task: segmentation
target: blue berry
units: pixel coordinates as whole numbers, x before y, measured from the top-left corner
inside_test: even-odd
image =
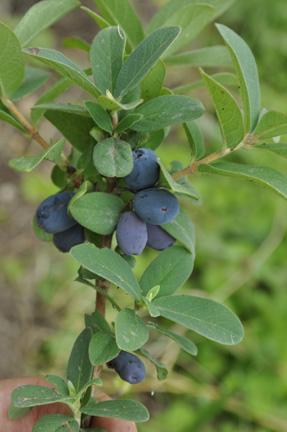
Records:
[[[135,195],[133,205],[135,211],[140,218],[144,221],[151,224],[156,225],[161,225],[169,222],[174,219],[177,215],[179,211],[180,206],[178,200],[175,195],[168,191],[169,190],[154,188],[150,188],[139,192]]]
[[[124,351],[120,351],[117,357],[112,360],[107,364],[109,367],[114,369],[123,380],[128,382],[131,384],[135,384],[139,383],[145,379],[146,375],[146,370],[143,362],[136,356],[128,352]]]
[[[147,231],[148,235],[147,246],[148,246],[156,250],[161,251],[170,247],[175,243],[176,239],[173,237],[161,227],[158,225],[147,224]]]
[[[159,166],[156,160],[158,156],[153,150],[146,148],[141,148],[133,151],[133,156],[134,164],[133,169],[129,175],[124,178],[125,182],[131,189],[136,190],[146,189],[155,185],[159,178]]]
[[[65,191],[50,196],[43,201],[39,206],[36,212],[36,222],[40,229],[46,232],[54,234],[60,232],[64,231],[68,229],[77,224],[77,222],[69,216],[67,209],[69,203],[71,199],[74,195],[74,192],[69,191]]]
[[[127,255],[140,255],[146,245],[147,241],[147,230],[146,223],[139,218],[136,213],[130,211],[123,214],[120,219],[117,226],[116,233],[116,238],[119,246],[122,251]]]
[[[56,247],[62,252],[69,252],[72,247],[77,245],[80,244],[84,243],[85,240],[84,229],[80,224],[77,224],[72,227],[64,231],[54,234],[53,238],[53,242]]]

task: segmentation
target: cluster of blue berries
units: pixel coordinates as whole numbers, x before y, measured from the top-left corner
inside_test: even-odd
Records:
[[[36,222],[40,229],[41,229],[45,232],[53,234],[53,243],[61,252],[68,252],[72,247],[82,243],[85,241],[84,229],[82,226],[69,216],[67,208],[70,201],[75,193],[70,191],[65,191],[50,196],[43,201],[39,206],[36,212]]]
[[[121,217],[117,225],[116,236],[119,247],[126,255],[140,255],[146,245],[157,250],[163,250],[173,245],[176,240],[159,225],[167,223],[174,219],[177,215],[179,211],[179,203],[175,195],[165,189],[157,188],[152,187],[159,181],[159,166],[156,160],[158,157],[155,152],[147,148],[141,148],[133,152],[134,165],[131,173],[123,179],[132,191],[138,191],[135,196],[133,202],[133,207],[134,211],[125,212]]]

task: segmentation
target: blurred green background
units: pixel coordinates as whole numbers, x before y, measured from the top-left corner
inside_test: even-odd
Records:
[[[245,337],[242,343],[233,347],[219,345],[189,331],[185,333],[199,346],[198,356],[194,358],[179,350],[176,344],[162,336],[152,335],[147,347],[157,359],[167,364],[172,371],[167,381],[157,382],[154,368],[147,363],[148,379],[135,387],[123,382],[107,369],[103,371],[104,390],[114,396],[133,396],[147,405],[151,413],[150,423],[138,425],[139,432],[214,432],[248,432],[287,431],[287,351],[286,334],[287,324],[286,215],[287,205],[282,199],[253,184],[233,179],[200,175],[192,179],[202,198],[202,206],[195,206],[184,200],[180,203],[189,213],[195,225],[197,239],[195,269],[181,292],[209,297],[224,303],[239,316],[245,326]],[[38,154],[39,149],[8,126],[1,124],[0,197],[0,218],[1,230],[0,253],[1,276],[0,307],[0,377],[38,374],[57,373],[63,376],[68,355],[76,336],[83,327],[83,314],[92,312],[94,307],[94,292],[74,282],[77,272],[77,266],[70,257],[56,251],[53,245],[37,240],[32,230],[33,214],[40,201],[58,189],[49,180],[51,165],[47,162],[30,174],[20,175],[7,167],[8,159],[25,153]],[[287,57],[286,52],[287,0],[242,0],[236,2],[218,21],[231,27],[243,37],[252,49],[258,65],[262,94],[262,105],[268,109],[274,109],[287,113]],[[37,44],[61,49],[61,39],[71,34],[80,35],[88,41],[92,40],[97,30],[94,22],[84,14],[76,11],[41,35]],[[201,89],[188,94],[202,100],[207,110],[199,122],[205,141],[208,154],[221,146],[220,132],[207,90]],[[189,159],[189,148],[181,128],[172,128],[170,135],[157,151],[167,166],[175,159],[187,164]],[[286,161],[275,155],[250,151],[240,151],[231,158],[238,162],[273,166],[286,174]],[[1,20],[13,26],[30,5],[28,1],[23,3],[2,1],[0,6]],[[172,68],[168,72],[166,86],[180,85],[198,79],[198,71],[193,68]],[[194,48],[223,43],[211,23],[192,44]],[[139,1],[133,3],[146,23],[164,0]],[[138,277],[155,253],[148,249],[137,261],[136,272]],[[85,55],[65,48],[65,53],[84,67],[89,63]],[[47,140],[57,137],[56,131],[47,123],[43,122],[39,129]],[[24,99],[19,105],[26,114],[42,92]],[[72,89],[65,96],[65,100],[79,102],[82,95],[78,89]],[[114,320],[114,311],[108,307],[108,320]],[[82,3],[94,9],[93,2],[87,0]],[[111,294],[119,299],[120,293],[114,289]],[[173,329],[180,333],[184,330],[174,324]]]

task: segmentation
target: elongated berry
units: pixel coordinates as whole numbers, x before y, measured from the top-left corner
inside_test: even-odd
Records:
[[[125,182],[131,189],[136,190],[140,190],[144,189],[149,188],[155,185],[159,178],[159,166],[156,160],[158,156],[153,150],[146,148],[141,148],[133,151],[133,156],[134,164],[133,169],[129,175],[124,178]]]
[[[74,192],[69,191],[65,191],[50,196],[43,201],[39,206],[36,212],[36,223],[43,231],[54,234],[60,232],[64,231],[68,229],[77,224],[77,222],[69,216],[67,209],[69,203],[71,199],[74,195]]]
[[[158,225],[147,224],[147,231],[148,235],[147,246],[148,246],[156,250],[161,251],[170,247],[175,243],[176,239],[168,233],[161,227]]]
[[[140,255],[146,245],[147,241],[147,230],[146,223],[139,218],[136,213],[130,211],[123,214],[120,219],[117,226],[116,233],[116,238],[119,246],[122,251],[127,255]]]
[[[154,188],[149,188],[151,189],[146,189],[139,192],[135,195],[133,203],[134,210],[141,219],[146,222],[155,225],[161,225],[169,222],[176,217],[178,213],[180,208],[178,200],[175,195],[168,191],[169,190]]]
[[[128,352],[124,351],[120,351],[117,357],[112,360],[107,364],[109,367],[114,369],[123,380],[128,382],[132,384],[137,384],[144,380],[146,376],[146,370],[143,362],[136,356]]]

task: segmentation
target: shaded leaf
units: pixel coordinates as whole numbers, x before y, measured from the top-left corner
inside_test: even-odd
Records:
[[[243,139],[245,135],[243,117],[240,108],[231,93],[224,87],[201,70],[201,74],[207,86],[215,107],[223,138],[224,145],[231,149],[237,146]]]
[[[193,160],[197,160],[201,158],[204,154],[205,153],[205,149],[203,137],[199,128],[196,122],[192,121],[193,122],[188,122],[183,124],[184,129],[189,143],[192,151],[192,158]]]
[[[97,125],[103,130],[112,134],[113,130],[113,127],[111,119],[108,113],[99,105],[95,103],[90,101],[83,102]]]
[[[123,201],[117,196],[103,192],[93,192],[84,195],[78,199],[70,206],[69,210],[75,220],[83,226],[99,234],[107,235],[112,233],[116,226],[118,220],[124,207]]]
[[[100,92],[97,88],[92,82],[84,71],[72,61],[60,52],[53,49],[39,48],[29,48],[22,51],[41,62],[57,72],[61,75],[69,79],[74,83],[93,96],[96,97],[100,95]]]
[[[25,385],[15,389],[12,393],[11,400],[14,406],[19,408],[30,407],[49,404],[57,402],[62,402],[64,403],[73,402],[73,398],[68,396],[64,396],[58,393],[53,389],[48,387],[36,385]]]
[[[151,68],[154,65],[164,52],[173,42],[177,37],[180,32],[179,27],[173,26],[160,29],[156,31],[141,42],[132,52],[120,70],[115,87],[115,97],[120,98],[129,91],[133,89],[144,77]]]
[[[147,295],[150,289],[157,285],[160,285],[160,290],[156,298],[170,295],[180,288],[186,281],[192,272],[193,268],[194,258],[186,249],[180,246],[174,246],[159,253],[146,269],[143,274],[140,280],[140,285],[143,295]]]
[[[115,129],[115,133],[120,133],[128,129],[137,122],[141,120],[143,116],[140,114],[128,114],[121,120]]]
[[[124,399],[120,400],[110,400],[102,402],[97,402],[93,400],[86,406],[80,410],[82,413],[93,416],[114,418],[132,421],[137,422],[143,422],[149,420],[149,414],[146,408],[141,404],[131,400]]]
[[[11,419],[17,419],[21,417],[30,411],[31,407],[22,408],[18,408],[16,407],[11,403],[8,410],[8,418]]]
[[[7,98],[11,97],[20,86],[23,81],[25,72],[25,66],[24,59],[19,41],[16,36],[10,28],[4,24],[0,22],[0,97],[3,92]]]
[[[271,144],[263,143],[264,144],[260,144],[252,146],[251,149],[255,149],[264,150],[269,152],[274,153],[280,156],[287,158],[287,144],[285,143],[280,143],[276,144],[276,143]]]
[[[56,375],[46,375],[45,378],[45,380],[55,385],[57,392],[64,396],[69,396],[69,391],[67,383],[60,377]]]
[[[100,174],[107,177],[124,177],[132,171],[133,167],[133,157],[131,148],[130,144],[124,141],[117,138],[112,137],[105,140],[99,142],[95,147],[93,153],[93,158],[94,164]]]
[[[141,293],[139,285],[135,276],[128,263],[115,252],[107,248],[101,249],[96,248],[93,244],[83,244],[74,247],[70,252],[74,259],[89,270],[108,280],[116,285],[120,287],[133,297],[135,300],[139,301],[141,297]]]
[[[79,432],[79,425],[76,420],[68,416],[60,414],[48,414],[40,418],[35,424],[33,428],[33,432]]]
[[[28,66],[26,66],[24,79],[21,85],[13,95],[12,98],[13,101],[20,99],[29,94],[35,91],[45,83],[50,76],[50,73],[47,72],[41,69],[36,68]]]
[[[123,64],[123,59],[126,41],[125,33],[118,27],[109,27],[102,30],[97,34],[92,43],[90,53],[90,60],[95,84],[102,94],[106,96],[106,91],[108,90],[113,94],[117,78],[120,70]]]
[[[72,36],[64,39],[62,43],[62,46],[68,48],[73,48],[77,49],[87,52],[91,51],[90,50],[90,45],[83,39],[78,37]]]
[[[26,45],[38,34],[43,30],[51,26],[55,22],[62,17],[80,5],[80,2],[75,0],[61,0],[61,3],[57,0],[51,0],[47,1],[42,1],[32,6],[26,13],[16,27],[14,31],[18,38],[22,46]]]
[[[69,103],[65,104],[66,103],[47,103],[45,104],[39,104],[32,107],[32,110],[41,110],[58,111],[66,113],[76,114],[76,115],[89,118],[90,117],[88,112],[86,108],[82,106]]]
[[[193,355],[197,355],[198,351],[198,350],[195,344],[189,339],[181,335],[179,335],[169,330],[160,327],[154,322],[149,322],[147,325],[148,327],[153,329],[159,332],[172,339],[177,343],[181,346],[180,347],[188,353]]]
[[[164,63],[159,59],[142,80],[140,84],[141,88],[141,96],[145,103],[151,99],[155,98],[159,96],[163,85],[166,73],[166,68]]]
[[[97,23],[100,28],[102,29],[106,28],[110,26],[109,22],[105,20],[102,16],[98,15],[97,13],[86,7],[82,6],[81,5],[81,9],[88,13]]]
[[[261,118],[259,122],[254,131],[254,140],[263,140],[283,135],[287,134],[287,115],[276,111],[269,111],[264,114]]]
[[[252,52],[246,42],[232,30],[221,24],[216,24],[217,28],[224,40],[230,52],[233,63],[240,82],[240,90],[243,104],[245,123],[245,128],[246,132],[253,131],[257,124],[260,112],[260,91],[258,73],[256,63]]]
[[[162,228],[179,241],[195,256],[195,233],[193,224],[188,214],[181,208],[177,216],[170,222],[161,226]]]
[[[165,64],[169,66],[190,66],[213,67],[220,67],[224,66],[227,67],[231,67],[232,65],[230,54],[226,46],[219,45],[217,46],[205,47],[190,51],[181,53],[170,57],[165,58]]]
[[[26,133],[26,129],[11,115],[7,112],[1,109],[0,110],[0,120],[5,122],[6,123],[7,123],[21,131],[21,132]]]
[[[193,296],[181,295],[175,295],[173,296],[168,296],[155,299],[153,303],[159,310],[162,316],[180,324],[210,339],[223,344],[232,345],[238,343],[242,340],[244,333],[242,325],[234,313],[226,307],[212,300]]]
[[[93,333],[95,333],[99,331],[103,331],[107,333],[111,332],[110,331],[110,326],[100,312],[96,310],[95,312],[94,312],[90,315],[85,314],[85,323],[86,327],[90,327],[91,328]]]
[[[89,356],[91,363],[95,366],[101,365],[115,358],[119,354],[120,350],[117,345],[115,338],[104,332],[98,330],[93,336],[90,343],[89,350]]]
[[[78,337],[75,342],[71,353],[68,361],[67,370],[67,380],[72,382],[75,388],[76,393],[80,392],[86,385],[91,379],[93,372],[93,367],[89,359],[88,353],[89,347],[90,342],[92,337],[92,332],[90,328],[85,328]]]
[[[121,310],[118,314],[115,323],[115,330],[116,340],[117,344],[120,349],[129,351],[133,351],[139,348],[144,345],[147,341],[149,336],[148,330],[145,324],[140,317],[136,314],[134,310],[125,308]]]
[[[248,180],[255,183],[272,190],[280,196],[287,199],[287,177],[280,172],[272,168],[263,166],[244,165],[242,164],[227,162],[218,162],[211,164],[203,164],[198,167],[198,171],[208,173],[222,175],[230,177],[235,177]]]
[[[132,110],[142,103],[144,99],[140,99],[126,104],[121,103],[113,98],[101,95],[98,99],[98,104],[102,106],[102,107],[111,111],[124,110]]]
[[[191,98],[187,96],[175,95],[166,95],[164,96],[160,96],[147,102],[136,109],[134,113],[141,114],[144,116],[141,120],[132,126],[132,130],[146,132],[155,131],[175,124],[182,123],[193,120],[200,117],[203,114],[204,110],[203,106],[200,101]]]

